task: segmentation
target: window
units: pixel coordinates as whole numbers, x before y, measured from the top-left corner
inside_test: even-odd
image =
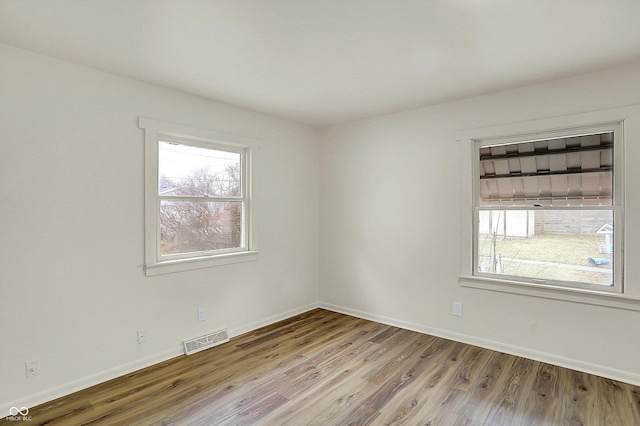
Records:
[[[145,130],[145,185],[146,255],[145,272],[149,275],[255,260],[255,243],[251,236],[251,194],[250,170],[252,146],[256,144],[250,139],[141,118],[139,126]]]
[[[512,280],[530,284],[618,293],[622,292],[622,193],[622,138],[621,123],[615,123],[509,136],[488,137],[474,140],[473,231],[473,276]]]
[[[214,145],[209,146],[196,144],[192,141],[167,137],[161,135],[159,139],[158,158],[158,190],[160,237],[159,245],[160,259],[166,259],[191,257],[195,254],[222,253],[247,250],[244,215],[247,203],[246,192],[244,188],[245,155],[243,149]]]

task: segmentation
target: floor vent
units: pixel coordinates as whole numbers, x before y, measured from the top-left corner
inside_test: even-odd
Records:
[[[185,354],[188,355],[210,348],[229,341],[228,333],[228,329],[221,329],[221,330],[190,340],[184,341],[184,346]]]

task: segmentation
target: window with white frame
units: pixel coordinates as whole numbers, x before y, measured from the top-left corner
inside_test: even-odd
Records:
[[[622,134],[620,121],[608,124],[507,136],[499,136],[473,140],[474,147],[473,222],[473,276],[510,280],[524,283],[618,293],[622,293],[622,243],[623,211]]]
[[[145,187],[146,274],[151,275],[253,260],[251,256],[256,254],[250,231],[251,205],[250,168],[251,150],[250,141],[243,138],[148,119],[140,118],[140,127],[145,129],[146,182]]]

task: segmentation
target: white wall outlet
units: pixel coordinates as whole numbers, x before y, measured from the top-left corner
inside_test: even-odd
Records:
[[[206,308],[198,308],[197,315],[197,320],[198,322],[202,322],[206,320]]]
[[[34,360],[30,361],[25,362],[26,373],[26,377],[29,378],[36,376],[40,374],[40,369],[38,361]]]
[[[462,317],[463,315],[463,304],[460,302],[453,302],[452,307],[452,315],[455,316]]]
[[[146,341],[146,335],[147,335],[145,330],[138,330],[137,333],[137,343],[140,344],[145,343]]]

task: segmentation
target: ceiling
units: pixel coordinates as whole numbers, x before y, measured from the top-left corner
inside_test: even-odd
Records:
[[[241,107],[318,127],[322,127],[609,68],[640,61],[640,0],[217,0],[0,0],[0,42],[13,46]]]

